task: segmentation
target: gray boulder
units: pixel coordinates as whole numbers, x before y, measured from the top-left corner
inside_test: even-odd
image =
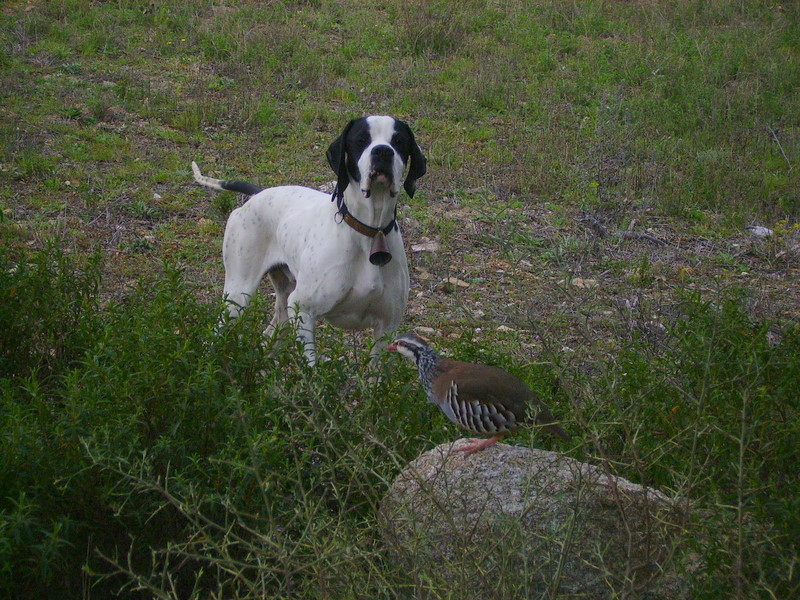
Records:
[[[677,540],[685,515],[676,502],[660,492],[608,474],[601,469],[554,452],[498,444],[468,457],[451,451],[467,442],[463,440],[429,450],[409,465],[394,481],[380,507],[381,533],[394,565],[408,571],[418,592],[415,597],[482,598],[628,598],[667,599],[687,597],[686,584],[672,571]]]

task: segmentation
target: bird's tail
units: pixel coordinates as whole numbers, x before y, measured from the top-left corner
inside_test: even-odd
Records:
[[[549,408],[539,401],[537,402],[539,410],[535,416],[535,423],[552,434],[560,438],[565,441],[569,441],[570,437],[562,427],[558,423],[556,419],[550,411]]]
[[[542,427],[550,433],[559,437],[566,442],[570,441],[570,437],[563,428],[559,425],[555,423],[548,423]]]

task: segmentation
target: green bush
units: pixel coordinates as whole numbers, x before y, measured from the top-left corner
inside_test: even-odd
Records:
[[[0,347],[0,372],[5,376],[25,377],[35,373],[37,381],[47,381],[50,374],[59,372],[76,360],[91,343],[99,326],[96,316],[99,304],[98,290],[102,262],[98,254],[86,260],[76,261],[60,250],[58,241],[49,241],[44,251],[18,258],[6,250],[0,250],[0,329],[2,336]]]
[[[53,245],[26,258],[27,264],[50,267],[5,269],[5,290],[12,298],[23,289],[49,290],[46,281],[63,282],[47,303],[42,293],[34,303],[3,303],[3,322],[18,321],[14,344],[34,358],[24,361],[6,360],[0,373],[2,452],[0,475],[0,590],[16,597],[39,597],[69,588],[68,597],[79,597],[91,584],[108,593],[131,581],[114,575],[111,565],[121,560],[132,573],[148,573],[153,550],[173,548],[153,555],[157,571],[169,567],[179,590],[194,586],[195,569],[196,535],[203,531],[202,545],[209,561],[248,561],[274,529],[284,545],[265,544],[264,553],[317,552],[310,530],[326,534],[330,543],[343,534],[332,525],[344,522],[355,529],[370,514],[395,463],[386,460],[386,440],[394,453],[419,440],[394,418],[416,412],[412,403],[404,404],[402,395],[362,381],[364,361],[333,360],[311,371],[292,335],[263,342],[264,315],[259,300],[241,318],[214,334],[221,307],[200,304],[185,284],[181,272],[168,267],[123,301],[100,308],[97,294],[83,289],[76,266]],[[256,572],[268,590],[302,587],[310,569],[300,561],[295,572]],[[65,323],[66,295],[95,305],[69,320],[80,334],[56,334]],[[329,340],[334,357],[353,354],[336,338]],[[390,398],[384,404],[365,401],[373,394]],[[208,574],[197,577],[202,590],[211,585]],[[242,537],[229,549],[225,540],[234,533]],[[87,580],[81,569],[106,577]],[[60,361],[48,360],[57,344]],[[6,356],[13,357],[12,347],[4,345]],[[48,367],[22,368],[31,362]],[[176,547],[186,551],[175,559]]]
[[[5,343],[0,381],[0,448],[0,591],[16,598],[121,593],[125,596],[200,597],[215,592],[225,597],[352,598],[411,593],[421,582],[387,563],[375,538],[376,509],[393,475],[422,450],[459,435],[423,397],[410,364],[386,361],[380,382],[368,381],[363,346],[350,347],[342,334],[321,329],[321,341],[332,360],[308,369],[292,332],[264,341],[265,316],[259,297],[242,317],[215,330],[223,306],[200,304],[179,271],[168,266],[119,303],[101,303],[97,262],[79,265],[52,245],[13,262],[5,255],[2,320],[15,335],[8,340],[27,360],[16,360]],[[482,347],[467,337],[453,342],[455,356],[505,366],[524,378],[563,416],[575,439],[570,452],[585,460],[606,462],[624,476],[668,490],[692,503],[682,555],[697,554],[701,567],[693,572],[696,597],[745,596],[791,597],[799,585],[793,566],[798,555],[798,401],[795,387],[800,375],[800,335],[796,327],[779,331],[748,316],[744,297],[728,293],[715,304],[689,294],[658,344],[641,337],[601,370],[603,376],[587,381],[583,371],[544,360],[524,371],[492,347]],[[523,431],[511,440],[547,446],[548,442]],[[20,303],[16,296],[36,292],[36,301]],[[65,316],[67,306],[79,306],[78,316]]]
[[[654,351],[650,342],[640,339],[630,346],[592,387],[591,397],[584,412],[587,424],[596,440],[594,460],[610,461],[625,476],[670,491],[691,503],[695,520],[687,537],[689,545],[707,561],[698,576],[697,597],[754,597],[793,597],[800,583],[793,566],[798,558],[800,533],[800,481],[794,474],[800,470],[800,401],[795,384],[800,380],[800,330],[795,326],[776,334],[768,323],[755,320],[747,313],[744,295],[728,291],[715,304],[694,294],[685,295],[679,318],[668,328],[663,346]]]

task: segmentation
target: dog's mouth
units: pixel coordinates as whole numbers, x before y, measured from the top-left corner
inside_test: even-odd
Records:
[[[369,178],[372,184],[376,183],[380,184],[387,185],[391,183],[391,175],[386,172],[373,169],[370,173]]]
[[[389,191],[392,196],[396,195],[393,187],[393,176],[391,173],[379,168],[373,168],[368,175],[365,188],[362,191],[367,199],[370,197],[373,187],[381,188],[385,189],[389,187]]]
[[[373,169],[369,173],[369,180],[371,184],[385,185],[391,185],[393,177],[391,171],[386,171],[382,169]]]

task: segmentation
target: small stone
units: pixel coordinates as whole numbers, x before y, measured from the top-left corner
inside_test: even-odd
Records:
[[[449,277],[442,282],[447,283],[457,287],[461,287],[465,288],[470,286],[470,284],[464,281],[454,277]]]
[[[571,280],[573,286],[583,289],[592,289],[598,286],[598,282],[594,279],[575,278]]]
[[[337,181],[330,181],[320,185],[320,186],[319,190],[325,193],[332,193],[336,186]]]
[[[468,283],[458,279],[454,277],[448,277],[441,282],[438,287],[443,292],[447,294],[453,293],[457,288],[462,287],[462,288],[469,287]]]
[[[418,244],[413,244],[411,247],[412,252],[416,253],[423,252],[436,252],[439,250],[440,246],[439,242],[432,240],[424,240]]]
[[[771,237],[775,232],[769,228],[761,226],[757,226],[747,226],[745,229],[750,232],[754,236],[760,238]]]

